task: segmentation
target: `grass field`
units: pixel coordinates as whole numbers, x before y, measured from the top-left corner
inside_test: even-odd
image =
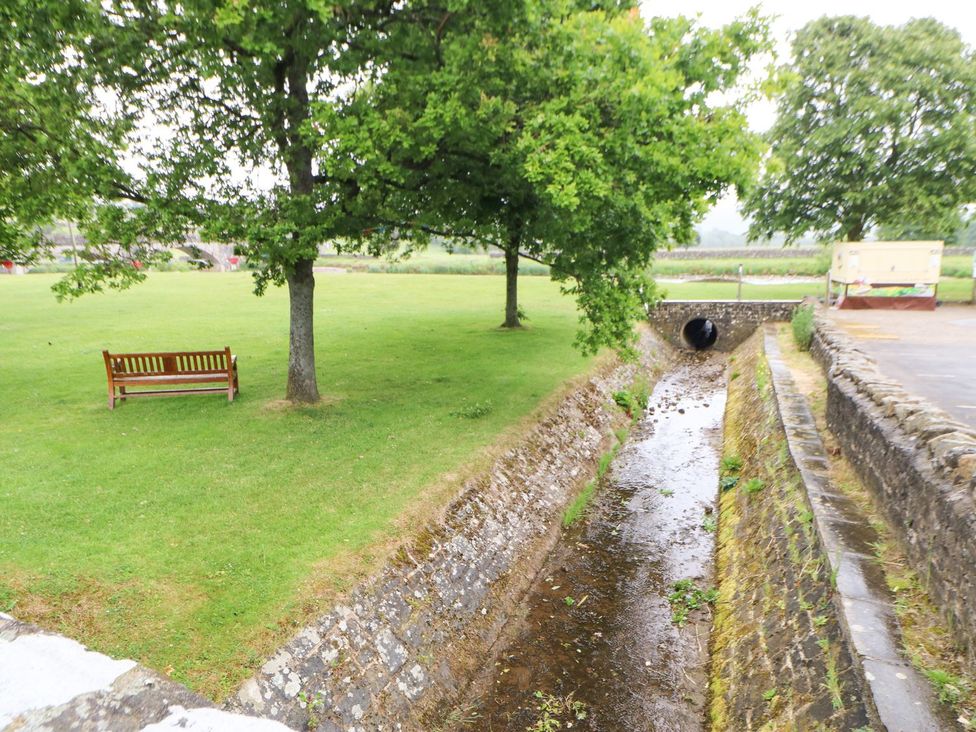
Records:
[[[662,283],[659,287],[668,299],[737,299],[737,284],[733,282],[684,282],[682,283]],[[806,296],[822,297],[824,293],[824,282],[808,282],[806,283],[790,283],[770,285],[760,285],[742,284],[742,299],[800,299]],[[938,299],[948,302],[968,302],[972,296],[973,279],[942,277],[938,291]]]
[[[521,289],[531,328],[521,332],[501,332],[503,279],[494,277],[319,276],[316,315],[319,384],[327,401],[315,408],[285,408],[277,401],[284,392],[288,332],[286,292],[278,290],[256,299],[247,274],[161,273],[134,289],[58,305],[49,290],[55,276],[0,277],[0,383],[4,384],[0,417],[0,610],[50,626],[112,655],[136,658],[217,699],[231,690],[304,620],[320,611],[375,563],[412,515],[426,517],[445,501],[454,475],[590,362],[573,350],[576,309],[546,278],[525,278]],[[101,351],[189,349],[228,346],[239,355],[242,393],[233,405],[218,396],[133,401],[108,411]]]
[[[735,259],[707,258],[688,260],[676,260],[660,259],[655,261],[651,271],[656,276],[665,277],[689,274],[696,275],[727,276],[736,275],[741,263],[744,275],[805,276],[824,276],[829,269],[831,262],[829,251],[825,250],[819,257],[813,257],[754,259]],[[943,277],[970,277],[972,273],[973,256],[947,256],[942,259],[941,273]]]
[[[358,272],[410,273],[415,274],[504,274],[504,259],[479,252],[450,254],[440,247],[432,246],[426,250],[419,251],[402,260],[390,261],[384,258],[343,256],[320,257],[316,265],[339,267]],[[741,263],[744,275],[801,276],[823,276],[830,267],[830,251],[826,249],[817,257],[737,259],[714,256],[684,260],[659,258],[652,264],[652,275],[659,277],[671,277],[683,275],[728,276],[736,275]],[[973,256],[945,256],[942,261],[942,277],[970,278],[972,273]],[[530,260],[521,259],[520,268],[523,275],[547,275],[548,268]]]

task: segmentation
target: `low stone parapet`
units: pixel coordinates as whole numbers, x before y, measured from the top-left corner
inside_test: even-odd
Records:
[[[913,567],[924,577],[931,593],[971,656],[976,655],[976,583],[972,579],[976,564],[976,430],[953,419],[948,413],[905,390],[899,383],[882,375],[873,360],[827,319],[818,314],[811,349],[812,356],[823,366],[828,379],[827,423],[862,482],[873,491],[904,544]]]

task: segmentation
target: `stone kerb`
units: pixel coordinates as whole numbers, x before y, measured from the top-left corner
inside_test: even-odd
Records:
[[[810,352],[824,369],[828,380],[827,414],[828,424],[862,481],[872,489],[898,532],[916,569],[926,578],[930,589],[971,655],[976,655],[976,584],[968,579],[976,567],[976,430],[953,419],[949,414],[910,392],[878,371],[877,365],[834,325],[818,313]]]

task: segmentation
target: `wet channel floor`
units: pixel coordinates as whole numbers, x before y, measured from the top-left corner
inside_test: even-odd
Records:
[[[531,589],[524,621],[495,668],[488,671],[476,709],[477,723],[467,727],[490,731],[558,728],[538,725],[548,716],[561,721],[563,729],[599,731],[699,730],[703,728],[710,619],[705,611],[694,611],[682,628],[675,626],[668,598],[675,582],[690,578],[701,588],[711,587],[714,549],[713,517],[716,506],[723,417],[726,396],[725,357],[691,354],[657,383],[642,421],[633,429],[583,518],[567,530]]]

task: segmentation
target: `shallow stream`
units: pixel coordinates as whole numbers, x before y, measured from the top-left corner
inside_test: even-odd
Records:
[[[526,614],[496,666],[480,682],[481,695],[473,707],[479,730],[569,729],[598,731],[703,730],[710,620],[707,607],[691,611],[681,628],[672,619],[676,608],[668,601],[676,582],[689,579],[701,590],[711,589],[719,463],[726,392],[725,356],[691,354],[657,383],[640,423],[633,429],[582,519],[568,529],[535,581],[525,607]],[[563,727],[540,726],[547,718],[560,721]]]

